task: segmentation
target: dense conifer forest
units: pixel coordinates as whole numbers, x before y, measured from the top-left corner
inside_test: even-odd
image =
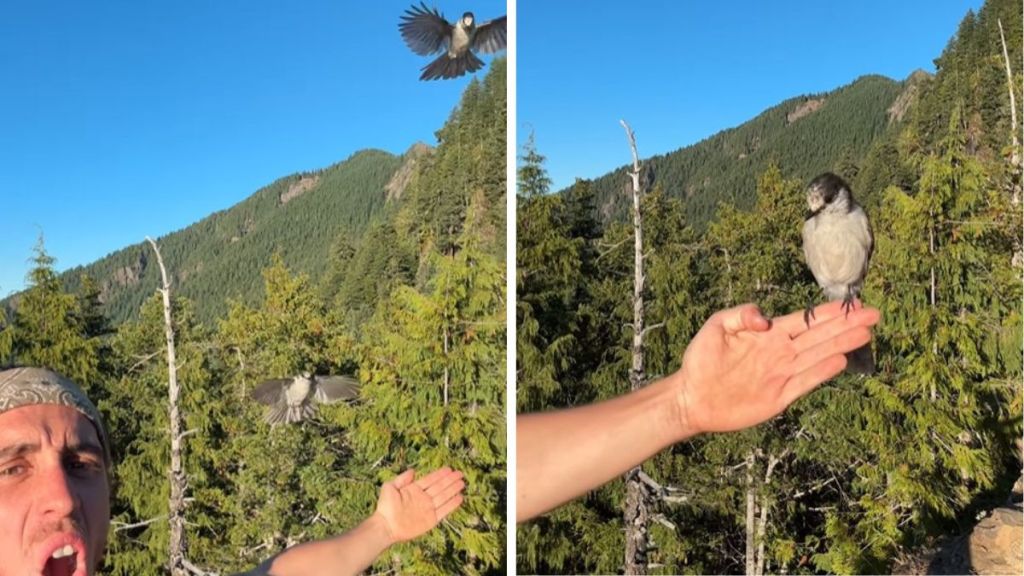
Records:
[[[191,564],[221,574],[247,570],[285,547],[348,530],[373,512],[380,484],[410,466],[425,472],[446,465],[466,473],[466,502],[442,526],[416,541],[394,547],[378,560],[375,571],[411,574],[505,574],[505,374],[506,64],[497,58],[484,78],[470,82],[430,150],[418,145],[401,158],[379,151],[363,151],[328,169],[282,178],[236,206],[158,240],[171,278],[184,440],[186,555]],[[44,365],[63,373],[84,386],[108,422],[116,464],[113,521],[103,574],[130,575],[165,573],[168,560],[169,435],[168,384],[162,302],[155,290],[159,273],[149,244],[128,247],[92,265],[59,276],[41,238],[26,288],[0,317],[0,364]],[[363,386],[356,402],[322,407],[313,421],[270,428],[249,393],[259,381],[303,372],[356,374]]]
[[[1020,114],[1012,127],[1010,89],[1021,106],[1021,0],[988,0],[977,13],[968,13],[936,63],[935,76],[916,74],[901,84],[877,77],[863,78],[835,92],[790,100],[745,124],[678,152],[645,160],[644,232],[646,325],[655,327],[645,339],[647,371],[652,378],[675,371],[688,341],[713,311],[752,301],[772,316],[802,309],[817,290],[803,260],[800,233],[806,208],[805,187],[814,174],[830,169],[847,178],[872,219],[876,244],[863,299],[883,312],[872,343],[879,370],[873,377],[838,376],[775,419],[742,433],[701,436],[656,455],[642,469],[661,489],[646,492],[653,511],[650,525],[649,573],[887,573],[896,557],[970,524],[978,510],[1004,500],[1020,470],[1022,343]],[[523,149],[518,169],[517,324],[517,405],[520,412],[579,405],[629,391],[633,258],[625,168],[552,194],[543,155],[530,141]],[[519,528],[515,563],[522,573],[619,573],[623,570],[625,482],[620,479]],[[1007,80],[998,23],[1002,22],[1013,76]],[[821,104],[798,119],[786,116],[814,99]],[[899,98],[901,113],[890,118],[887,112]],[[621,157],[630,158],[625,139]]]

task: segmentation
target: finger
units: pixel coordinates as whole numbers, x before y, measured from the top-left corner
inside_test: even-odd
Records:
[[[451,473],[452,472],[451,468],[445,466],[434,471],[415,481],[416,485],[425,490],[439,479]]]
[[[768,329],[770,325],[768,321],[762,314],[759,308],[755,304],[749,303],[719,312],[712,316],[711,321],[720,324],[725,331],[730,334],[735,334],[742,331],[763,331]]]
[[[787,381],[780,398],[784,406],[788,406],[824,382],[841,373],[847,364],[846,356],[839,354],[829,357],[809,368],[795,375]]]
[[[774,324],[794,337],[808,330],[809,329],[804,319],[804,311],[800,310],[775,319]],[[813,318],[810,319],[812,327],[823,323],[838,317],[846,315],[842,307],[842,301],[831,301],[814,308],[813,314]],[[863,304],[859,300],[855,300],[855,308],[858,310],[864,309]]]
[[[880,319],[880,312],[873,308],[863,308],[851,312],[849,316],[840,315],[822,323],[816,323],[809,329],[793,337],[797,352],[801,352],[830,340],[842,333],[858,327],[868,327],[877,324]]]
[[[461,480],[449,485],[432,496],[432,501],[436,509],[457,495],[460,494],[465,487],[465,482]]]
[[[463,500],[463,496],[459,494],[436,508],[435,514],[438,521],[439,522],[448,516],[462,504]]]
[[[856,326],[837,334],[833,337],[798,353],[793,365],[793,373],[798,374],[835,355],[848,353],[870,342],[871,334],[868,328],[861,326]]]
[[[447,475],[436,479],[430,486],[424,487],[425,492],[432,497],[442,492],[452,485],[463,480],[463,476],[461,472],[456,471],[452,471]]]
[[[415,469],[408,469],[403,472],[391,480],[390,482],[397,490],[410,484],[413,480],[415,473]]]

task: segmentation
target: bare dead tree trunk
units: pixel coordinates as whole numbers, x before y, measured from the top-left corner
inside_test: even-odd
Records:
[[[746,460],[746,482],[747,486],[746,497],[745,546],[745,574],[749,576],[754,576],[755,572],[755,530],[756,508],[756,488],[754,484],[753,468],[756,461],[755,451],[752,448]]]
[[[450,373],[448,364],[449,360],[450,332],[450,328],[446,325],[444,328],[444,340],[443,344],[444,348],[444,359],[445,364],[443,372],[443,383],[444,387],[443,392],[443,398],[444,406],[447,407],[449,402]],[[446,427],[445,436],[445,446],[449,447],[449,434]]]
[[[755,538],[757,547],[754,576],[763,576],[766,567],[765,552],[765,539],[767,524],[768,513],[770,508],[766,491],[763,492],[760,498],[759,512],[759,516]],[[766,488],[770,485],[772,475],[777,464],[789,453],[788,448],[781,456],[777,457],[773,455],[769,455],[768,463],[763,486]]]
[[[935,249],[935,230],[933,209],[929,208],[929,253],[934,259]],[[934,310],[936,303],[936,274],[934,262],[930,268],[930,307]],[[930,398],[933,403],[937,400],[937,389],[933,378],[930,385]],[[933,338],[932,347],[933,354],[937,354],[937,340]]]
[[[450,376],[449,367],[447,362],[449,351],[450,333],[447,325],[444,329],[444,339],[443,346],[445,359],[445,365],[443,373],[444,388],[443,393],[443,398],[444,406],[447,406],[449,402],[449,396]]]
[[[171,310],[170,287],[162,257],[157,245],[153,240],[147,237],[156,255],[162,278],[162,287],[158,289],[163,299],[169,385],[169,414],[171,445],[170,489],[169,512],[170,535],[169,542],[169,566],[172,576],[182,576],[188,573],[185,560],[186,542],[184,528],[184,518],[186,478],[182,468],[182,444],[181,421],[179,410],[179,388],[176,372],[176,363],[175,344]]]
[[[997,19],[1004,58],[1005,68],[1008,84],[1008,90],[1010,102],[1011,120],[1011,140],[1012,144],[1011,159],[1011,163],[1015,172],[1021,169],[1020,142],[1018,138],[1015,96],[1012,71],[1002,25],[1000,19]],[[1014,185],[1013,198],[1013,204],[1018,205],[1020,201],[1020,192],[1019,183]]]
[[[1004,35],[1001,19],[997,19],[1002,47],[1009,94],[1011,118],[1011,177],[1010,181],[1011,191],[1011,202],[1014,207],[1019,206],[1021,201],[1022,189],[1024,185],[1024,165],[1022,161],[1020,142],[1018,135],[1015,96],[1012,70]],[[1013,244],[1013,253],[1011,257],[1011,263],[1018,265],[1024,261],[1024,249],[1019,238],[1015,238]]]
[[[247,390],[247,383],[245,379],[245,364],[243,355],[241,350],[237,345],[234,349],[238,358],[239,368],[239,372],[241,376],[241,383],[242,385],[239,389],[239,399],[244,401]]]
[[[631,390],[636,390],[644,386],[645,378],[643,342],[644,332],[644,312],[643,293],[644,287],[641,200],[640,167],[634,133],[625,120],[619,120],[626,132],[633,158],[633,170],[630,174],[632,182],[634,243],[633,335],[632,340],[632,363],[630,374]],[[628,473],[626,481],[626,497],[624,515],[626,541],[624,570],[626,574],[647,574],[648,562],[648,529],[650,518],[650,502],[644,487],[638,476],[640,469],[638,465]]]

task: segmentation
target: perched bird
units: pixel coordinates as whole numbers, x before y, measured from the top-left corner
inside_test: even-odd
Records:
[[[829,300],[842,300],[844,310],[848,314],[860,293],[873,249],[873,236],[867,215],[854,199],[849,185],[840,177],[832,173],[825,173],[813,179],[807,190],[807,200],[810,212],[804,224],[802,233],[804,254],[807,264],[819,285]],[[874,364],[870,344],[847,354],[847,371],[852,373],[869,374],[874,373]],[[805,313],[805,322],[814,316],[810,305]]]
[[[317,376],[305,372],[292,378],[273,379],[263,382],[252,391],[252,397],[259,402],[270,407],[265,416],[265,420],[272,426],[283,422],[290,423],[299,422],[315,414],[314,402],[330,404],[343,400],[355,398],[359,390],[359,381],[349,376]]]
[[[422,69],[421,80],[447,79],[459,77],[468,72],[476,72],[485,64],[473,52],[495,53],[506,48],[506,15],[477,26],[472,12],[465,12],[460,20],[450,24],[435,7],[432,11],[422,1],[420,6],[413,6],[402,15],[399,29],[403,38],[410,49],[417,54],[426,56],[442,51],[442,55]]]

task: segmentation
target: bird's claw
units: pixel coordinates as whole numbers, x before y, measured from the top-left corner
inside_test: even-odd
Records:
[[[844,312],[845,317],[848,318],[849,312],[855,308],[853,295],[847,295],[843,300],[841,307]]]
[[[814,313],[813,304],[809,303],[805,309],[803,315],[805,323],[808,328],[810,327],[810,320],[813,319],[817,320]]]

